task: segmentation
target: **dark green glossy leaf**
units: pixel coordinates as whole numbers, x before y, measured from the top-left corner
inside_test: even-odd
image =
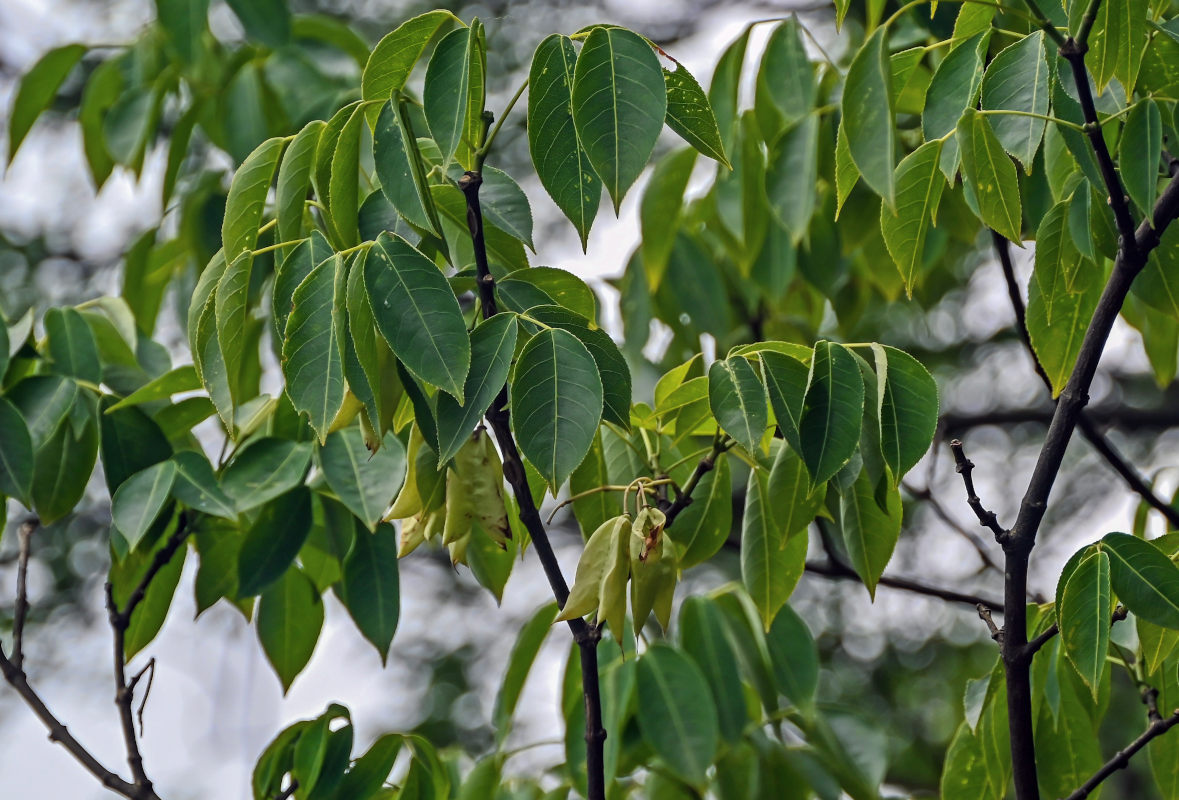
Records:
[[[819,654],[813,637],[805,622],[789,605],[784,605],[777,614],[766,637],[774,673],[779,690],[796,706],[808,714],[813,711],[819,676]]]
[[[807,536],[786,537],[784,532],[777,526],[770,503],[768,480],[763,470],[755,469],[750,472],[746,495],[741,540],[741,562],[742,580],[756,608],[764,629],[768,632],[778,611],[788,600],[804,570],[807,545]]]
[[[299,569],[290,569],[262,595],[259,605],[257,620],[258,633],[264,652],[279,678],[285,694],[297,676],[310,660],[323,625],[324,613],[320,596],[309,579]]]
[[[238,597],[258,595],[287,571],[310,531],[312,513],[310,492],[304,487],[297,488],[274,499],[263,507],[243,540],[238,560]]]
[[[234,175],[226,203],[222,234],[223,248],[226,260],[231,263],[241,254],[254,248],[258,238],[258,231],[267,196],[286,141],[279,136],[267,140],[258,146],[245,160]]]
[[[1179,629],[1179,568],[1157,548],[1147,542],[1124,533],[1110,533],[1101,539],[1100,548],[1109,555],[1111,584],[1118,599],[1131,611],[1141,618],[1166,628]]]
[[[664,122],[667,106],[667,96],[662,70],[651,46],[635,33],[621,28],[595,28],[588,36],[577,58],[572,86],[572,111],[577,135],[595,171],[602,180],[613,201],[617,213],[623,197],[645,167]]]
[[[772,351],[765,351],[760,354],[763,376],[777,424],[785,440],[797,453],[802,454],[802,448],[799,431],[809,377],[808,366],[801,361],[784,354]]]
[[[328,241],[319,230],[314,230],[307,241],[302,242],[292,249],[277,266],[272,295],[272,310],[277,338],[280,342],[284,338],[287,322],[293,307],[295,289],[304,281],[314,268],[333,256],[333,251]]]
[[[732,485],[731,472],[727,457],[723,454],[718,456],[714,468],[703,476],[692,495],[693,501],[674,521],[667,531],[667,535],[681,548],[679,564],[681,570],[706,561],[718,552],[730,535],[732,527]]]
[[[815,485],[826,482],[848,462],[859,443],[864,397],[863,381],[853,356],[841,345],[821,341],[816,344],[799,429],[802,455]]]
[[[517,326],[513,314],[496,314],[474,329],[470,335],[472,366],[467,376],[464,388],[465,404],[460,404],[449,395],[443,394],[437,397],[438,438],[439,442],[439,465],[449,462],[467,440],[507,381],[517,338]]]
[[[112,409],[111,397],[104,397],[100,405],[103,412],[99,417],[103,470],[109,492],[113,495],[119,486],[130,476],[171,456],[172,448],[159,425],[138,408]]]
[[[311,454],[311,444],[273,438],[263,438],[255,441],[242,451],[225,470],[222,479],[222,488],[234,501],[239,511],[244,511],[258,506],[282,494],[302,482],[309,465]]]
[[[326,124],[318,119],[306,125],[293,139],[283,155],[278,171],[276,200],[277,242],[287,242],[297,239],[302,233],[306,202],[311,186],[311,177],[319,141]]]
[[[363,71],[361,82],[362,98],[366,101],[387,101],[397,92],[403,89],[416,63],[433,37],[445,26],[458,21],[452,12],[444,10],[434,10],[409,19],[380,40],[374,48]],[[371,112],[373,120],[379,107],[373,103]]]
[[[391,433],[386,434],[378,451],[370,453],[365,444],[363,434],[358,427],[352,426],[329,435],[319,452],[319,462],[328,485],[344,505],[371,531],[375,529],[382,516],[392,502],[405,477],[407,467],[405,450],[400,440]]]
[[[342,579],[337,586],[337,593],[363,635],[381,653],[382,665],[386,663],[389,648],[398,624],[400,601],[397,550],[397,533],[390,524],[381,524],[373,532],[357,531],[353,546],[344,562]]]
[[[464,169],[474,169],[474,152],[482,143],[484,123],[481,117],[484,103],[485,59],[480,25],[476,22],[470,27],[452,31],[440,40],[428,63],[422,97],[424,112],[434,139],[441,151],[444,165],[448,165],[454,157]]]
[[[730,166],[725,151],[720,130],[707,96],[695,78],[682,64],[677,63],[674,71],[663,68],[666,93],[666,122],[669,127],[696,150],[726,166]]]
[[[416,138],[403,98],[397,97],[390,101],[381,109],[373,135],[373,155],[382,192],[399,214],[413,224],[438,234],[441,230],[427,182]]]
[[[983,76],[983,60],[989,38],[989,19],[986,31],[979,32],[954,47],[937,67],[926,93],[926,104],[922,114],[922,132],[927,141],[941,138],[955,130],[963,113],[975,103]],[[954,137],[946,140],[940,160],[942,170],[947,179],[953,179],[960,158],[959,143]]]
[[[1013,115],[996,114],[989,117],[994,134],[1005,150],[1019,160],[1029,175],[1043,135],[1046,122],[1042,117],[1049,112],[1049,66],[1046,55],[1045,36],[1042,31],[1037,31],[1002,50],[988,66],[980,88],[982,109],[1021,112]]]
[[[169,460],[158,463],[132,475],[119,486],[112,498],[112,517],[115,525],[126,541],[129,549],[134,550],[153,524],[168,502],[177,471],[175,463]]]
[[[272,48],[282,46],[290,40],[291,32],[291,13],[284,0],[226,0],[251,39],[255,39]]]
[[[89,326],[79,312],[71,308],[51,308],[45,313],[44,322],[48,340],[49,355],[56,373],[98,384],[103,379],[97,344]]]
[[[149,585],[142,600],[133,611],[124,638],[124,656],[128,662],[154,639],[162,627],[176,592],[187,555],[187,547],[180,547],[159,570]],[[110,573],[110,580],[114,599],[119,608],[125,608],[132,592],[141,581],[158,551],[166,545],[168,536],[161,536],[153,548],[129,554],[122,562],[113,564]]]
[[[343,304],[346,278],[342,256],[338,255],[318,263],[295,290],[292,299],[292,311],[287,319],[283,343],[282,364],[287,393],[296,411],[307,416],[321,443],[325,440],[329,428],[344,402],[345,390],[342,340],[346,334]]]
[[[866,183],[891,207],[894,201],[894,166],[895,128],[891,95],[891,70],[887,58],[886,41],[887,29],[879,26],[870,36],[854,57],[848,71],[843,90],[841,110],[850,154]]]
[[[752,454],[761,450],[760,443],[768,423],[768,413],[764,385],[748,360],[740,356],[733,356],[727,359],[714,361],[709,370],[708,381],[708,395],[710,408],[723,430]]]
[[[203,513],[229,520],[236,520],[237,514],[232,500],[221,488],[207,458],[201,453],[190,450],[184,450],[171,457],[176,469],[175,479],[172,488],[172,493],[175,498],[187,506]]]

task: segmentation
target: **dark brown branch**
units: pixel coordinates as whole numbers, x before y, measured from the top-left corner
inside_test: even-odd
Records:
[[[980,604],[1000,606],[993,598],[987,598],[927,584],[911,579],[888,576],[883,576],[877,581],[878,585],[975,607]],[[807,573],[833,579],[861,580],[858,574],[850,567],[836,560],[832,559],[826,562],[807,561],[805,567]]]
[[[31,516],[20,524],[18,531],[19,552],[17,566],[17,583],[13,625],[13,650],[12,663],[19,670],[23,669],[23,629],[29,607],[27,591],[27,574],[32,535],[39,524],[39,518]]]
[[[965,455],[961,440],[955,439],[950,442],[950,447],[954,455],[956,471],[962,475],[962,479],[967,492],[967,502],[978,518],[981,525],[991,530],[998,542],[1002,543],[1010,533],[1000,525],[994,512],[988,511],[983,505],[975,490],[972,475],[974,464]]]
[[[1138,494],[1148,504],[1164,515],[1173,527],[1179,527],[1179,511],[1158,497],[1130,463],[1125,460],[1108,439],[1091,420],[1087,412],[1082,411],[1078,423],[1082,434],[1109,466],[1121,476],[1131,490]],[[1033,363],[1036,372],[1047,389],[1052,392],[1052,384],[1032,345],[1026,321],[1026,310],[1015,276],[1008,240],[998,232],[991,230],[992,241],[1003,272],[1012,308],[1016,318],[1017,330]]]
[[[569,595],[569,590],[529,487],[524,466],[511,430],[506,384],[499,393],[485,417],[497,440],[503,459],[503,472],[515,495],[519,509],[519,518],[527,530],[558,605],[564,607]],[[598,625],[591,625],[580,617],[567,622],[575,641],[579,646],[586,717],[586,756],[588,800],[605,800],[604,761],[604,742],[607,735],[602,720],[597,648],[601,635]],[[466,198],[468,228],[473,241],[482,314],[485,320],[497,313],[493,279],[487,259],[479,194],[482,178],[478,172],[467,172],[458,183]]]
[[[275,796],[274,800],[289,800],[299,788],[299,783],[297,779],[292,779],[287,788]]]
[[[68,730],[66,726],[51,712],[37,693],[28,682],[26,674],[10,660],[5,655],[0,647],[0,673],[48,730],[50,741],[60,744],[92,775],[106,788],[131,800],[139,800],[143,797],[135,785],[126,781],[100,763]]]
[[[1086,409],[1086,416],[1096,424],[1131,431],[1160,431],[1179,427],[1179,407],[1170,405],[1157,408],[1138,408],[1131,406],[1109,404]],[[941,415],[938,426],[947,433],[958,435],[978,427],[1028,424],[1049,425],[1055,409],[1051,406],[1028,408],[999,409],[975,413],[961,413],[950,411]]]
[[[702,477],[715,467],[716,459],[732,445],[728,438],[719,434],[715,438],[710,452],[699,461],[690,477],[679,491],[674,502],[663,501],[667,506],[662,509],[665,513],[665,528],[669,528],[682,511],[688,507],[692,501],[692,495]]]
[[[1114,773],[1128,766],[1130,759],[1153,739],[1164,734],[1179,723],[1179,709],[1175,709],[1168,718],[1152,719],[1142,734],[1126,747],[1117,753],[1080,787],[1066,798],[1066,800],[1081,800],[1087,797],[1103,782]],[[1155,716],[1159,715],[1155,707]]]
[[[1025,656],[1029,659],[1059,632],[1058,624],[1054,622],[1047,628],[1033,639],[1028,642],[1025,649]],[[1128,615],[1128,610],[1120,604],[1118,604],[1111,616],[1111,625],[1119,621],[1126,619]]]

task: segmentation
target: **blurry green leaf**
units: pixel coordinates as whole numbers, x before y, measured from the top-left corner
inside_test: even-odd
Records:
[[[674,71],[663,68],[666,93],[666,122],[669,127],[696,150],[726,166],[730,166],[725,152],[721,134],[707,95],[694,77],[682,64],[677,63]]]
[[[368,252],[364,265],[365,283],[378,328],[399,360],[416,376],[448,392],[461,402],[464,398],[463,385],[470,366],[470,342],[463,317],[456,298],[445,278],[435,264],[400,237],[382,234]]]
[[[380,524],[373,532],[357,531],[353,546],[344,562],[342,579],[337,585],[337,593],[362,634],[380,653],[383,666],[386,662],[389,648],[398,624],[400,603],[396,531],[390,524]],[[391,449],[383,448],[381,452]]]
[[[577,135],[594,169],[605,185],[613,201],[617,213],[623,197],[646,165],[664,122],[667,106],[667,95],[661,67],[650,45],[633,32],[620,28],[595,28],[589,34],[576,61],[571,100]]]
[[[1103,287],[1103,275],[1091,269],[1081,269],[1075,277],[1070,291],[1062,271],[1071,264],[1068,253],[1076,250],[1062,238],[1052,240],[1049,231],[1044,230],[1045,246],[1037,248],[1036,266],[1029,287],[1027,322],[1031,343],[1038,359],[1051,380],[1054,395],[1059,395],[1072,372],[1083,338]],[[1042,229],[1056,218],[1051,212],[1043,221]],[[1059,247],[1053,246],[1052,241],[1059,242]]]
[[[815,208],[818,165],[819,117],[815,114],[809,114],[800,118],[784,131],[770,150],[766,180],[766,189],[771,207],[796,244],[806,237]]]
[[[975,34],[952,49],[937,67],[926,93],[926,104],[922,114],[922,132],[927,141],[938,139],[954,131],[967,108],[973,107],[981,85],[985,52],[989,39],[989,16],[986,29]],[[958,139],[950,138],[945,143],[940,162],[943,173],[948,180],[953,180],[960,157]],[[988,8],[987,13],[993,16],[993,9]]]
[[[107,396],[100,402],[100,408],[103,412],[99,417],[103,470],[109,492],[112,496],[119,486],[130,476],[171,456],[172,448],[160,426],[138,408],[111,409],[113,398]]]
[[[273,48],[286,44],[291,37],[291,14],[287,6],[286,0],[227,0],[249,37]]]
[[[715,703],[708,685],[700,670],[687,656],[665,644],[655,644],[646,651],[638,661],[638,722],[644,738],[656,753],[679,778],[696,787],[704,786],[707,771],[718,748],[718,723]]]
[[[714,361],[709,370],[708,383],[709,405],[721,428],[750,453],[758,453],[768,418],[765,390],[759,377],[747,359],[740,356],[734,356],[727,359]]]
[[[813,636],[803,619],[787,604],[780,609],[766,637],[774,673],[780,691],[796,706],[809,715],[813,711],[819,676],[819,655]]]
[[[588,158],[578,139],[573,120],[571,98],[576,51],[569,37],[553,34],[542,41],[534,54],[530,70],[528,109],[528,130],[529,148],[538,178],[555,203],[578,231],[584,251],[601,196],[601,181],[590,166]]]
[[[1147,264],[1134,282],[1132,289],[1134,295],[1153,308],[1166,314],[1175,319],[1179,319],[1179,227],[1168,226],[1160,238],[1160,245],[1152,250],[1148,258]]]
[[[72,308],[51,308],[46,311],[44,319],[50,358],[57,373],[97,384],[102,380],[101,365],[93,333],[79,312]]]
[[[891,207],[894,203],[894,160],[895,134],[890,83],[891,71],[887,58],[885,38],[887,34],[886,28],[880,27],[873,31],[854,57],[848,71],[843,90],[841,112],[851,156],[867,184]]]
[[[259,605],[257,619],[257,630],[264,651],[280,680],[285,694],[297,676],[309,662],[323,625],[324,613],[321,598],[308,578],[299,569],[289,569],[263,593]]]
[[[34,454],[32,440],[23,417],[14,405],[5,398],[0,397],[0,494],[14,498],[27,508],[30,506],[30,494],[34,470]]]
[[[71,44],[51,49],[40,58],[20,80],[9,116],[8,130],[9,150],[8,161],[12,161],[20,145],[38,117],[52,102],[58,90],[88,49],[82,44]]]
[[[759,81],[764,75],[775,107],[784,115],[786,123],[790,124],[809,114],[815,106],[816,91],[813,68],[807,55],[802,35],[802,28],[796,16],[792,15],[772,29],[759,70]]]
[[[699,596],[687,597],[680,609],[679,623],[682,649],[696,662],[709,686],[716,706],[720,733],[729,743],[741,740],[748,719],[736,657],[725,631],[724,621],[720,611],[711,600]]]
[[[678,228],[684,193],[696,161],[696,151],[684,148],[673,151],[659,160],[656,164],[642,196],[639,213],[641,233],[640,247],[643,267],[650,285],[657,287],[663,275],[674,241],[674,231]]]
[[[195,62],[204,46],[203,37],[209,28],[207,19],[209,4],[209,0],[156,0],[157,18],[166,33],[169,42],[184,63],[191,64]]]
[[[558,609],[554,602],[543,606],[522,625],[510,653],[504,679],[497,694],[492,719],[498,745],[502,746],[511,728],[511,723],[525,683],[541,647],[551,628]]]
[[[935,140],[926,143],[903,159],[897,167],[895,179],[897,190],[895,210],[890,210],[887,205],[881,203],[880,224],[885,244],[905,283],[907,293],[911,296],[925,258],[925,242],[939,204],[945,183],[939,171],[942,149],[941,140]]]
[[[512,427],[522,452],[537,468],[555,493],[584,458],[591,445],[601,417],[603,402],[602,382],[592,355],[574,335],[564,330],[551,328],[542,331],[529,340],[520,353],[511,377]]]

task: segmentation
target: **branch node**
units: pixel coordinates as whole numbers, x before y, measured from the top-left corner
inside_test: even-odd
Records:
[[[976,606],[979,616],[987,626],[992,639],[1001,645],[1003,644],[1004,636],[1003,629],[997,626],[993,619],[992,612],[988,606],[980,603]]]

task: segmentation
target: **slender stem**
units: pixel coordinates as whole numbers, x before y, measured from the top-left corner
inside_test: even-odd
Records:
[[[251,256],[257,256],[283,248],[294,246],[306,241],[308,237],[303,237],[299,239],[281,242],[262,247],[251,251]]]
[[[1179,723],[1179,709],[1175,709],[1168,718],[1152,720],[1143,733],[1126,747],[1117,753],[1080,787],[1066,798],[1066,800],[1081,800],[1087,797],[1103,782],[1115,772],[1128,766],[1130,759],[1141,750],[1153,739],[1164,734]]]
[[[1025,0],[1025,3],[1042,30],[1059,46],[1065,45],[1065,39],[1048,17],[1040,8],[1036,0]]]
[[[518,88],[486,136],[482,145],[478,150],[476,155],[481,160],[486,157],[492,144],[499,132],[504,122],[522,95],[529,84],[529,79],[525,78],[523,82]]]
[[[981,116],[1016,116],[1033,118],[1055,123],[1062,126],[1070,128],[1079,132],[1085,132],[1085,126],[1055,117],[1036,113],[1015,110],[985,109],[975,112]]]
[[[502,452],[504,477],[512,487],[519,510],[519,518],[527,530],[558,605],[564,607],[569,595],[569,590],[528,484],[526,472],[510,426],[507,389],[505,384],[485,415]],[[579,646],[586,722],[585,733],[588,800],[605,800],[604,742],[607,734],[603,726],[597,654],[597,645],[601,637],[600,629],[579,617],[567,621],[574,640]],[[458,183],[466,198],[468,227],[473,242],[477,273],[476,278],[483,318],[489,318],[497,313],[493,278],[488,264],[479,194],[482,178],[480,173],[471,171],[464,174]]]
[[[1096,20],[1097,12],[1101,4],[1101,0],[1090,0],[1089,4],[1084,13],[1076,36],[1074,37],[1078,44],[1087,47],[1088,38]]]
[[[972,473],[975,466],[965,455],[963,443],[959,439],[955,439],[949,444],[955,459],[956,471],[961,475],[967,494],[967,500],[970,507],[975,513],[981,525],[991,530],[998,542],[1003,543],[1010,533],[999,524],[995,513],[986,509],[977,495],[973,481]]]
[[[915,580],[889,576],[882,576],[878,581],[878,585],[975,607],[981,605],[998,608],[1002,605],[996,598],[988,598],[928,584]],[[834,559],[830,559],[826,562],[807,561],[805,567],[807,573],[832,579],[861,580],[858,574],[848,566]]]
[[[699,482],[705,474],[713,469],[717,458],[732,446],[733,442],[718,432],[714,440],[711,450],[698,463],[691,476],[677,495],[676,499],[663,509],[666,516],[665,528],[671,526],[679,515],[692,501],[692,494]]]
[[[39,519],[33,516],[19,524],[18,532],[19,552],[17,570],[17,585],[13,624],[13,651],[12,662],[18,670],[23,668],[23,629],[29,606],[27,591],[27,574],[32,535],[39,524]]]

